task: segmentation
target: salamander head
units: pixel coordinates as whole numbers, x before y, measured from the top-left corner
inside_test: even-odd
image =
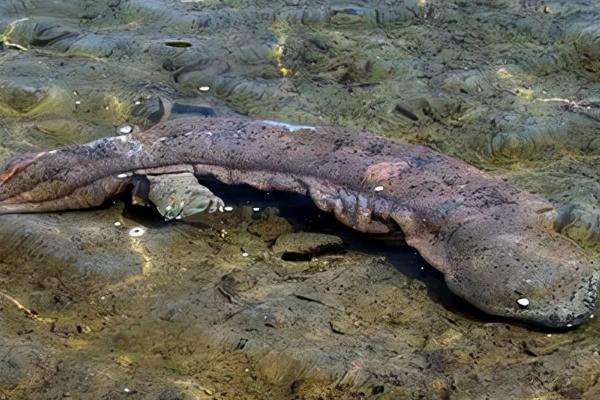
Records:
[[[451,267],[445,278],[449,286],[456,294],[467,299],[477,307],[491,314],[513,318],[538,325],[555,328],[567,328],[580,324],[593,317],[597,305],[598,289],[598,263],[590,259],[581,248],[569,239],[544,226],[533,218],[526,224],[527,217],[521,216],[513,227],[510,226],[510,218],[501,221],[490,219],[470,221],[461,226],[453,235],[449,243]]]

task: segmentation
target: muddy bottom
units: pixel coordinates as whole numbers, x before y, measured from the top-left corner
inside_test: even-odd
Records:
[[[450,293],[441,276],[395,237],[372,237],[351,232],[298,196],[260,193],[246,188],[208,184],[233,210],[167,224],[153,209],[131,206],[125,197],[94,211],[0,217],[0,400],[27,399],[517,399],[600,399],[600,326],[596,318],[573,331],[544,331],[484,315]],[[589,0],[371,0],[223,0],[0,0],[0,163],[17,153],[36,152],[148,127],[170,118],[244,115],[253,118],[366,129],[388,137],[420,143],[473,164],[520,187],[548,197],[558,209],[556,228],[598,256],[600,245],[600,3]]]
[[[249,188],[212,184],[210,189],[221,194],[233,211],[198,217],[186,222],[164,223],[153,210],[116,203],[107,209],[48,215],[2,216],[0,226],[1,285],[0,396],[6,399],[204,399],[256,399],[453,398],[592,398],[600,394],[593,378],[598,373],[598,324],[593,322],[571,332],[542,332],[486,316],[448,292],[441,277],[412,250],[387,238],[373,238],[350,231],[313,207],[304,196],[274,193],[264,194]],[[286,252],[303,251],[302,236],[312,232],[311,241],[324,244],[322,250],[312,246],[303,259],[284,261]],[[276,250],[279,237],[297,235],[287,246]],[[344,247],[325,245],[343,239]]]

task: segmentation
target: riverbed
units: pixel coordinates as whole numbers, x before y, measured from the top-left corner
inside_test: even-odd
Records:
[[[442,276],[397,238],[372,237],[351,232],[301,196],[259,192],[244,186],[232,187],[206,182],[232,210],[166,223],[153,208],[136,206],[125,196],[95,210],[0,217],[0,400],[25,399],[572,399],[600,399],[600,326],[596,318],[574,330],[549,331],[486,315],[450,293]],[[319,0],[73,0],[5,0],[0,3],[0,164],[18,154],[81,143],[131,130],[140,131],[168,119],[184,117],[240,116],[309,125],[332,125],[368,130],[385,137],[422,144],[464,160],[523,189],[548,197],[558,210],[554,227],[600,258],[600,5],[593,1],[495,0],[491,1],[393,0],[353,1]]]

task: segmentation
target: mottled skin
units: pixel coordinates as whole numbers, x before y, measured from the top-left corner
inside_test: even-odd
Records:
[[[246,183],[263,190],[292,191],[309,195],[320,209],[333,212],[340,221],[359,231],[383,233],[401,230],[407,243],[417,249],[428,262],[443,273],[451,290],[486,312],[551,327],[572,327],[591,317],[596,306],[597,286],[594,263],[575,243],[551,229],[551,224],[542,221],[553,208],[545,199],[521,191],[464,163],[421,146],[391,141],[369,134],[331,127],[295,128],[279,124],[238,119],[195,119],[170,120],[139,134],[105,138],[91,143],[20,158],[9,164],[0,179],[0,213],[40,212],[97,206],[126,189],[133,176],[193,171],[197,176],[211,175],[226,183]],[[525,298],[530,302],[526,307],[516,301]]]

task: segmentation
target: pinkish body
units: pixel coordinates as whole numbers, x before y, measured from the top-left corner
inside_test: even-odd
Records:
[[[40,212],[97,206],[126,189],[132,176],[170,172],[193,171],[197,176],[211,175],[225,183],[246,183],[263,190],[291,191],[309,195],[320,209],[333,212],[340,221],[359,231],[383,233],[401,230],[407,243],[419,251],[428,262],[443,273],[451,290],[486,312],[552,327],[574,326],[588,319],[596,308],[597,280],[593,261],[572,241],[554,231],[541,217],[553,208],[545,199],[519,190],[473,167],[424,147],[384,139],[371,134],[330,127],[292,127],[284,124],[236,119],[194,119],[170,120],[138,134],[104,138],[91,143],[25,157],[9,164],[0,179],[0,213]]]

